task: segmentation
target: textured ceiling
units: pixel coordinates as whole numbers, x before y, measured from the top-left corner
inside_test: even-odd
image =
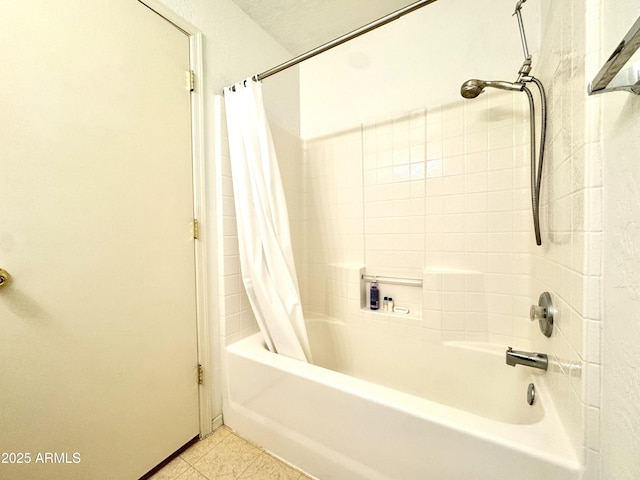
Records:
[[[406,6],[415,2],[411,0],[232,0],[276,40],[294,55],[298,55]]]

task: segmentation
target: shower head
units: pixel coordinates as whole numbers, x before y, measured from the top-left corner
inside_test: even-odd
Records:
[[[522,91],[524,84],[522,83],[515,83],[503,81],[486,81],[475,79],[469,79],[461,87],[460,92],[463,97],[468,99],[475,98],[483,92],[486,87],[515,91]]]

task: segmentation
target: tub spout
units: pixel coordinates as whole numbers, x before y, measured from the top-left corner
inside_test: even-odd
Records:
[[[534,352],[515,351],[509,346],[506,352],[506,364],[514,367],[518,364],[540,369],[547,371],[548,366],[548,355]]]

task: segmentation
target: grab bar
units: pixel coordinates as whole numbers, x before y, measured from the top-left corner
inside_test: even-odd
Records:
[[[366,281],[370,282],[375,280],[379,283],[398,285],[409,286],[422,287],[422,279],[411,279],[391,277],[379,276],[362,274],[361,278]]]

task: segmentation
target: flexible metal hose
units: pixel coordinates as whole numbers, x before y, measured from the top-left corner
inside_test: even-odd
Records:
[[[537,180],[535,130],[535,107],[533,95],[529,89],[524,85],[523,90],[527,95],[529,101],[530,117],[530,149],[531,153],[530,157],[531,187],[531,198],[533,221],[536,240],[536,245],[541,245],[541,238],[539,224],[539,200],[539,194],[538,196],[539,186]]]
[[[539,215],[540,194],[542,179],[542,169],[544,161],[544,153],[546,138],[547,118],[546,95],[542,83],[534,77],[530,77],[530,81],[536,84],[540,92],[541,100],[541,134],[537,161],[536,157],[535,126],[535,105],[533,95],[529,89],[525,86],[523,88],[529,100],[530,112],[530,135],[531,139],[530,143],[531,159],[530,165],[531,175],[531,192],[532,212],[536,242],[537,246],[542,244],[541,239]]]
[[[541,135],[540,139],[539,152],[537,180],[537,202],[539,206],[540,189],[542,178],[542,170],[543,166],[546,137],[547,121],[547,115],[546,94],[542,82],[535,77],[531,77],[531,80],[535,83],[539,90],[541,99]]]

